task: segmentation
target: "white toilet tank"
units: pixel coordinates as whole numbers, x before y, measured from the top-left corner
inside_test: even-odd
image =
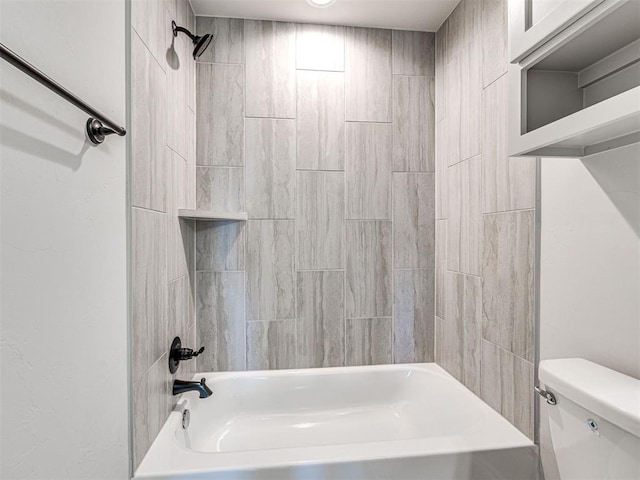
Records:
[[[610,479],[615,480],[640,480],[640,380],[628,376],[583,359],[556,359],[541,361],[539,369],[539,377],[546,389],[555,395],[557,404],[548,408],[551,437],[560,475],[562,480]]]

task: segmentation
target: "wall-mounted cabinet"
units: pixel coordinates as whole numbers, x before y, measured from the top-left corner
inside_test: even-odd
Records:
[[[514,62],[519,61],[580,17],[605,0],[510,0],[509,6],[510,26],[509,30],[510,40],[510,60]]]
[[[510,68],[511,113],[509,154],[513,156],[562,156],[581,157],[640,141],[640,0],[604,0],[598,4]]]

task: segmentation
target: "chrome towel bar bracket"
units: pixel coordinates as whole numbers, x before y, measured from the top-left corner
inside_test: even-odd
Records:
[[[102,143],[107,135],[115,134],[121,136],[125,136],[126,132],[125,128],[120,126],[84,101],[66,89],[11,50],[4,45],[0,43],[0,57],[58,95],[86,113],[90,116],[86,124],[86,131],[87,137],[93,144],[98,145]]]

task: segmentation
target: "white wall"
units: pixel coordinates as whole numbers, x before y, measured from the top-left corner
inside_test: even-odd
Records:
[[[83,128],[87,116],[8,64],[0,60],[0,186],[1,288],[0,321],[1,355],[0,477],[4,479],[25,478],[101,478],[128,479],[127,299],[126,139],[111,136],[100,148],[85,143]],[[126,118],[125,1],[0,1],[0,41],[115,120],[124,124]]]
[[[640,379],[640,144],[584,159],[543,159],[541,189],[542,212],[541,245],[541,299],[540,352],[542,359],[564,357],[582,357]]]
[[[636,145],[583,159],[542,159],[541,198],[541,277],[540,300],[540,359],[581,357],[640,379],[640,144]],[[548,406],[541,401],[540,424],[541,452],[546,480],[559,479],[548,424]]]

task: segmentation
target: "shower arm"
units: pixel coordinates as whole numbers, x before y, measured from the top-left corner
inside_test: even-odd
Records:
[[[185,33],[195,44],[196,40],[196,35],[192,34],[190,31],[183,27],[177,25],[175,21],[172,21],[172,24],[173,36],[177,38],[178,32]]]

